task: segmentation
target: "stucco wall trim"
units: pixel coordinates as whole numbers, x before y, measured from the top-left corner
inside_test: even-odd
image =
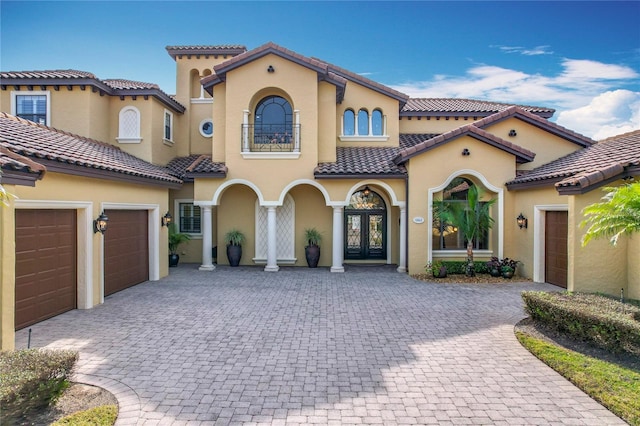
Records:
[[[93,288],[92,284],[93,268],[93,244],[92,240],[93,236],[93,203],[81,201],[55,201],[27,200],[17,199],[15,202],[15,209],[71,209],[76,210],[77,214],[77,309],[88,309],[93,307]]]
[[[569,211],[568,204],[553,204],[551,205],[534,205],[534,224],[533,228],[534,236],[533,265],[533,282],[545,282],[545,222],[546,218],[545,213],[547,211]]]

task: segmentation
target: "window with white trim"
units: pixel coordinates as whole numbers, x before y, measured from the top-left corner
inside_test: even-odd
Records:
[[[50,91],[31,91],[27,92],[13,91],[11,93],[11,113],[16,116],[43,125],[50,125]]]
[[[193,202],[178,202],[178,210],[179,232],[191,234],[201,234],[201,210],[200,206],[194,205]]]
[[[360,108],[356,114],[353,109],[349,108],[343,112],[342,119],[342,134],[339,136],[341,141],[386,141],[389,137],[386,133],[386,118],[381,109],[375,108],[371,113],[365,108]]]
[[[173,142],[173,115],[170,111],[166,110],[164,112],[164,131],[163,136],[164,140],[171,142]]]
[[[141,143],[140,130],[140,112],[136,107],[130,106],[126,106],[119,111],[119,132],[117,140],[121,143]]]

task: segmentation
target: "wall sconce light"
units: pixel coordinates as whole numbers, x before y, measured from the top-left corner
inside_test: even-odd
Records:
[[[464,148],[462,152],[462,155],[465,156],[469,156],[470,154],[470,153],[469,149],[465,148]]]
[[[517,133],[515,129],[512,129],[510,130],[508,135],[511,137],[513,137],[517,136]]]
[[[162,217],[161,222],[161,226],[165,226],[168,227],[172,222],[173,218],[171,214],[170,214],[168,210],[167,213]]]
[[[104,234],[108,227],[108,223],[109,219],[103,211],[93,222],[94,233],[99,233]]]
[[[525,230],[528,226],[528,220],[526,217],[525,218],[521,212],[517,218],[516,217],[517,225],[518,225],[520,229],[525,228]]]
[[[269,65],[267,69],[268,72],[270,73],[274,73],[275,71],[274,67],[271,65]]]

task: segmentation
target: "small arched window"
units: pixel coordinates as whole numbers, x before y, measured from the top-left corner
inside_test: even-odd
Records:
[[[343,135],[347,135],[351,136],[355,134],[355,114],[353,110],[347,108],[343,115]]]
[[[119,132],[117,140],[121,143],[138,143],[141,141],[140,132],[140,113],[138,109],[132,106],[123,107],[119,114]]]
[[[358,113],[358,135],[363,136],[369,135],[369,115],[367,110],[365,109],[360,109]]]
[[[372,134],[375,136],[380,136],[384,134],[383,123],[383,116],[382,112],[378,109],[375,109],[372,113],[372,117],[371,121],[372,127]]]

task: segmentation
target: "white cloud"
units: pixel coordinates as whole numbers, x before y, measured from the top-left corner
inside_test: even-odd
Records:
[[[483,99],[499,102],[545,106],[555,108],[558,123],[578,132],[594,138],[600,138],[639,128],[640,92],[619,89],[622,85],[632,83],[640,76],[635,70],[629,67],[615,64],[607,64],[590,60],[563,59],[561,63],[562,71],[554,76],[527,73],[522,71],[490,65],[479,65],[471,67],[464,76],[453,76],[439,75],[430,80],[404,83],[392,87],[413,97],[445,97]],[[511,50],[522,49],[518,47],[503,47]]]
[[[597,140],[624,133],[640,128],[640,92],[635,92],[620,89],[606,92],[594,97],[588,105],[575,109],[559,112],[556,122],[561,125],[587,135]]]
[[[493,47],[497,47],[504,52],[509,54],[512,53],[517,53],[528,56],[535,56],[540,55],[553,54],[553,51],[549,50],[550,46],[546,45],[541,46],[537,46],[533,48],[526,48],[519,46],[491,46]]]

